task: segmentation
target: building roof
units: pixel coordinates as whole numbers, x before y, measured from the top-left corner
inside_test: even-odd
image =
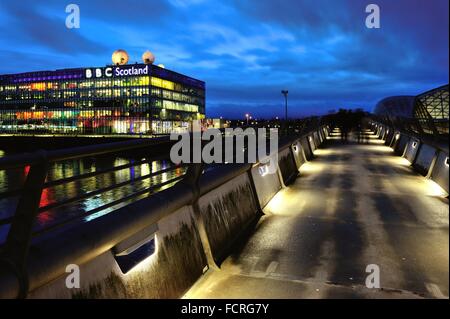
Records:
[[[113,69],[118,68],[124,68],[143,67],[148,66],[145,64],[134,63],[136,64],[119,65],[121,66],[110,65],[103,67],[70,68],[65,69],[38,71],[14,74],[0,74],[0,84],[13,84],[34,82],[43,81],[73,80],[83,79],[85,78],[86,70],[104,69],[109,68]],[[149,65],[150,71],[150,75],[173,81],[178,82],[200,88],[205,90],[205,82],[183,74],[164,68],[154,65]]]
[[[386,115],[411,118],[414,114],[415,96],[391,96],[393,97],[388,97],[378,102],[375,108],[375,114],[380,115]]]

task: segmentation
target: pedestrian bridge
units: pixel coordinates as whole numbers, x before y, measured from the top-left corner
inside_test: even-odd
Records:
[[[448,298],[449,238],[448,175],[448,151],[382,124],[373,122],[360,144],[354,136],[344,143],[340,138],[339,130],[323,125],[301,136],[292,138],[280,144],[277,174],[265,174],[261,164],[228,165],[203,172],[201,167],[189,167],[185,176],[174,185],[95,219],[71,223],[37,235],[29,234],[31,205],[24,208],[20,204],[11,224],[6,242],[2,247],[2,261],[0,265],[0,297],[57,298],[359,298]],[[380,288],[367,288],[368,265],[378,266]],[[0,168],[10,167],[13,162],[0,160]],[[42,161],[27,159],[30,165],[42,165]],[[53,158],[71,158],[67,155],[52,154]],[[31,181],[28,190],[36,190]]]
[[[393,156],[394,151],[380,140],[371,135],[369,144],[342,144],[336,135],[332,135],[324,147],[315,151],[316,158],[300,167],[300,177],[292,184],[278,192],[264,208],[264,215],[256,226],[253,234],[233,252],[221,265],[221,269],[208,272],[185,294],[186,298],[392,298],[439,297],[448,296],[448,246],[449,242],[448,223],[448,205],[441,188],[432,181],[417,174],[410,167],[411,163],[406,158]],[[366,267],[372,264],[379,265],[381,289],[366,289]]]

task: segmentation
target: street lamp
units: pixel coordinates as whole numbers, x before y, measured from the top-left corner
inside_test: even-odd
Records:
[[[247,122],[247,127],[249,124],[249,114],[248,113],[246,114],[245,115]]]
[[[288,110],[287,112],[288,106],[288,102],[287,98],[288,94],[288,90],[283,90],[280,92],[284,95],[285,99],[285,125],[284,123],[286,135],[288,134]]]
[[[288,110],[287,112],[288,105],[287,98],[288,94],[288,90],[283,90],[280,92],[284,95],[285,99],[285,119],[286,123],[288,119]]]

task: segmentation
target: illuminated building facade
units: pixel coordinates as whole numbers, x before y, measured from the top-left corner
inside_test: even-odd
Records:
[[[132,65],[109,66],[96,68],[79,68],[5,75],[0,75],[0,133],[95,134],[165,134],[175,131],[184,131],[190,128],[192,121],[203,119],[205,114],[205,83],[152,64],[136,64]]]
[[[377,103],[374,114],[391,119],[394,123],[396,118],[400,118],[402,122],[407,123],[414,132],[421,133],[439,135],[449,135],[449,86],[448,84],[423,93],[417,96],[395,96],[386,98]]]

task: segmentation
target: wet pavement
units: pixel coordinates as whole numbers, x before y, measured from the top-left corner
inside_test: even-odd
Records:
[[[222,263],[220,271],[211,269],[187,292],[184,298],[448,298],[449,274],[449,206],[442,189],[433,182],[414,172],[406,159],[394,156],[391,149],[372,136],[369,144],[341,143],[337,135],[328,140],[323,147],[315,152],[317,158],[301,167],[300,176],[294,183],[280,191],[263,210],[265,214],[260,220],[251,236]],[[366,279],[369,274],[366,270],[367,265],[378,265],[380,272],[380,289],[370,289],[366,287]]]

